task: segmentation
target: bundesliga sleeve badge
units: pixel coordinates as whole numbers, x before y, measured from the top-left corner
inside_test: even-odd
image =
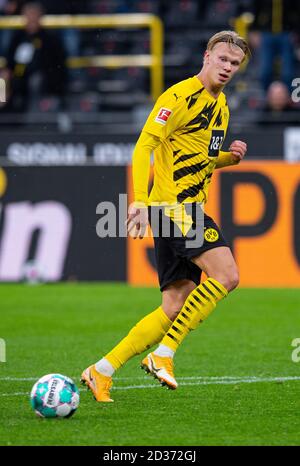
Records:
[[[172,113],[172,111],[166,108],[161,108],[158,113],[158,114],[155,119],[155,121],[161,124],[165,125],[167,122],[169,118]]]

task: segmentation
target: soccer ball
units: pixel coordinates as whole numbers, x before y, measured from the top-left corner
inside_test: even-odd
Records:
[[[24,264],[24,265],[22,269],[22,280],[26,283],[33,285],[45,282],[43,270],[42,270],[41,266],[33,261],[29,261]]]
[[[79,391],[72,379],[60,374],[48,374],[39,379],[34,385],[31,391],[30,398],[31,405],[37,415],[44,418],[65,417],[69,417],[73,415],[79,406]]]

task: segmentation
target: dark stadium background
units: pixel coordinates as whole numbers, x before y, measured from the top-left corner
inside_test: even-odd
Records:
[[[40,0],[47,14],[42,19],[45,30],[28,46],[20,14],[28,0],[0,0],[0,445],[95,445],[98,462],[105,447],[136,445],[181,446],[224,445],[299,445],[300,420],[299,377],[300,347],[299,312],[300,256],[300,2],[281,0]],[[191,334],[175,356],[178,391],[167,391],[140,371],[140,356],[129,361],[114,379],[112,394],[115,402],[105,407],[96,403],[90,393],[80,387],[80,406],[74,417],[60,421],[37,418],[29,404],[29,394],[34,383],[45,374],[59,373],[72,377],[78,385],[82,370],[105,355],[140,319],[159,305],[161,296],[157,284],[152,237],[137,242],[124,236],[124,195],[132,203],[131,158],[136,139],[157,96],[169,86],[198,73],[206,43],[213,34],[224,29],[234,29],[249,39],[253,58],[225,89],[231,113],[229,129],[223,148],[227,149],[234,138],[244,140],[248,146],[247,158],[239,165],[214,172],[206,211],[217,221],[230,243],[240,271],[241,286],[228,297],[199,329]],[[119,222],[113,237],[99,237],[99,227],[105,223],[105,206]],[[27,450],[31,461],[41,456]],[[84,450],[84,462],[92,452]],[[198,459],[203,460],[203,448]]]
[[[231,194],[225,189],[211,198],[212,209],[228,237],[234,232],[233,245],[243,260],[245,250],[251,249],[253,238],[264,241],[280,222],[285,210],[295,212],[288,215],[282,241],[289,238],[299,213],[297,182],[292,193],[284,193],[289,184],[289,174],[299,173],[300,145],[300,108],[296,100],[281,109],[269,109],[268,94],[262,75],[262,36],[267,32],[272,35],[272,2],[264,2],[264,7],[251,0],[238,1],[222,0],[212,1],[178,0],[170,2],[162,0],[102,0],[96,1],[41,2],[47,14],[55,15],[54,24],[65,14],[86,15],[82,20],[110,15],[154,15],[159,18],[162,31],[162,79],[156,74],[159,67],[152,71],[146,66],[138,66],[158,45],[159,37],[155,35],[152,43],[149,27],[77,27],[52,28],[51,32],[65,57],[66,68],[58,91],[49,93],[36,85],[34,73],[28,77],[29,92],[18,97],[23,103],[20,107],[7,80],[7,102],[1,104],[0,118],[1,192],[0,255],[0,281],[16,281],[26,279],[24,270],[33,269],[44,281],[69,280],[90,280],[127,281],[135,283],[131,244],[124,239],[112,238],[101,239],[96,236],[96,205],[102,201],[114,201],[117,206],[118,194],[130,191],[130,174],[128,170],[135,141],[157,94],[169,86],[198,72],[207,40],[215,32],[222,29],[235,29],[248,37],[252,52],[252,60],[225,90],[231,111],[230,129],[223,147],[227,148],[232,139],[242,139],[248,143],[247,170],[251,172],[251,160],[278,163],[278,179],[275,184],[265,176],[261,185],[263,176],[257,164],[253,175],[246,175],[237,184],[245,198],[261,205],[248,219],[246,214],[239,221],[236,204],[237,189],[232,188]],[[43,228],[32,220],[30,232],[16,223],[10,228],[19,235],[28,235],[14,272],[7,270],[7,250],[15,239],[7,239],[9,209],[14,203],[28,202],[33,206],[51,200],[68,208],[71,218],[71,231],[63,246],[59,246],[60,231],[59,222],[56,227],[57,245],[60,249],[60,271],[53,275],[47,272],[47,263],[39,264],[39,243],[43,241]],[[8,26],[7,20],[15,20],[26,2],[3,0],[0,35],[2,75],[5,79],[6,59],[9,55],[9,45],[16,30]],[[282,1],[281,30],[290,37],[293,50],[293,80],[299,76],[300,41],[297,29],[298,7],[290,14],[290,2]],[[292,270],[294,277],[290,284],[294,285],[300,278],[298,245],[288,252],[289,258],[284,267]],[[140,275],[137,284],[155,283],[155,271],[149,242],[146,268],[152,272]],[[272,82],[285,79],[283,56],[278,53],[270,72]],[[277,198],[278,191],[283,191],[276,214],[269,223],[265,215]],[[242,275],[242,284],[265,284],[264,280],[250,280]],[[138,59],[124,67],[119,60],[124,56],[127,60]],[[297,89],[291,83],[288,93],[298,96]],[[106,66],[101,59],[110,58],[115,65]],[[265,262],[273,261],[271,252],[266,252]],[[284,180],[280,175],[281,163],[285,165]],[[299,270],[293,270],[296,259]],[[100,59],[97,66],[93,57]],[[289,286],[289,279],[282,283]],[[75,67],[70,65],[75,58]]]

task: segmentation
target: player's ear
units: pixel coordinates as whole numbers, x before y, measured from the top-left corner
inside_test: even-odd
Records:
[[[205,63],[209,63],[209,59],[210,55],[208,50],[207,49],[204,53],[203,58],[203,62]]]

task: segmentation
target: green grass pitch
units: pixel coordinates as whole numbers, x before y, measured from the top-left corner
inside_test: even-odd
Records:
[[[170,391],[162,387],[138,367],[142,356],[133,357],[117,375],[112,393],[115,403],[100,406],[85,389],[81,389],[81,401],[77,412],[71,419],[41,419],[36,417],[29,404],[29,393],[36,379],[48,373],[57,372],[70,376],[78,383],[81,371],[111,349],[141,317],[157,307],[161,301],[158,289],[146,288],[135,289],[123,284],[68,284],[32,286],[2,284],[0,288],[0,337],[6,341],[7,362],[0,364],[0,445],[170,445],[174,446],[205,445],[300,445],[300,364],[292,361],[292,340],[300,337],[299,312],[300,290],[274,289],[239,289],[222,302],[205,323],[189,335],[176,355],[176,374],[179,384],[178,391]]]

